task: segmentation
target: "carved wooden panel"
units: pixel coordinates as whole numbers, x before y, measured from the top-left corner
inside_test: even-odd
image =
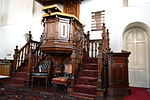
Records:
[[[67,19],[63,19],[61,20],[60,20],[59,24],[59,28],[58,33],[59,31],[58,36],[59,39],[64,39],[68,40],[69,38],[69,28],[70,24],[69,26],[69,20]]]
[[[124,82],[122,81],[127,82],[127,80],[126,73],[127,75],[125,65],[124,63],[115,63],[117,64],[112,65],[116,67],[116,69],[114,69],[114,81],[117,82]]]
[[[128,57],[130,53],[131,52],[123,52],[121,53],[109,53],[108,55],[109,59],[107,60],[109,60],[108,71],[108,95],[125,95],[129,94],[129,89],[128,74]]]
[[[49,38],[54,38],[55,36],[55,23],[48,23],[48,27],[47,32],[48,33],[47,36]]]
[[[64,6],[64,12],[66,13],[75,15],[78,19],[79,18],[80,8],[80,4],[75,2],[68,2],[70,3],[65,3]]]

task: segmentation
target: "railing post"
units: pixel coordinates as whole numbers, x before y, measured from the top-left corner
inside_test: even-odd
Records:
[[[87,39],[87,51],[89,57],[89,53],[90,43],[90,35],[88,30]]]
[[[29,37],[28,41],[31,41],[32,39],[32,35],[30,30],[29,33]]]
[[[29,50],[28,61],[28,71],[27,76],[26,85],[29,86],[31,85],[31,73],[33,60],[33,52],[32,54],[33,50],[31,46]]]
[[[98,81],[97,88],[98,86],[97,91],[97,95],[99,96],[103,96],[104,94],[105,90],[106,92],[107,86],[107,78],[108,80],[107,76],[108,78],[107,72],[108,74],[107,66],[108,68],[108,58],[107,53],[110,52],[109,43],[109,33],[107,28],[107,32],[106,29],[105,24],[103,24],[102,29],[102,44],[103,45],[99,46],[98,63]],[[104,91],[104,92],[102,92],[100,91]]]
[[[97,84],[98,82],[97,87],[100,88],[102,87],[102,79],[101,75],[102,75],[103,61],[103,55],[101,49],[101,45],[100,44],[98,50],[99,48],[98,58],[98,79]]]
[[[13,66],[12,69],[12,73],[15,73],[17,64],[18,52],[19,54],[18,46],[16,46],[15,50],[14,48],[14,52],[15,52],[13,56],[14,58]]]
[[[104,82],[103,77],[103,73],[104,75],[103,70],[104,62],[102,49],[102,45],[100,44],[99,43],[98,52],[98,74],[97,87],[97,96],[104,96],[105,95],[104,90],[105,92],[105,88],[103,88],[103,80]]]
[[[68,92],[71,92],[69,93],[73,92],[73,87],[75,83],[75,77],[77,65],[77,61],[76,48],[76,41],[77,39],[75,34],[73,37],[73,48],[71,56],[72,72],[72,75],[70,87],[68,88]]]

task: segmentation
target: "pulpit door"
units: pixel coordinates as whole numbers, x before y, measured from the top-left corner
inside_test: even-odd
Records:
[[[124,38],[124,46],[125,50],[127,50],[131,52],[131,55],[129,57],[129,80],[130,86],[138,87],[142,87],[147,88],[149,87],[149,76],[148,59],[148,37],[146,33],[143,29],[139,28],[132,28],[130,29],[125,33]]]

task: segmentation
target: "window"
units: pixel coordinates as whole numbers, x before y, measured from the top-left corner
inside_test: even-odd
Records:
[[[104,10],[102,11],[91,12],[91,18],[92,16],[91,25],[91,31],[100,31],[102,29],[102,25],[105,21],[105,11]]]

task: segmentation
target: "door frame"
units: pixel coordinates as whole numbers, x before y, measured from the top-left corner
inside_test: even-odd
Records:
[[[122,37],[123,41],[123,49],[125,49],[125,40],[124,39],[126,38],[123,38],[127,35],[125,33],[132,28],[139,28],[145,31],[145,32],[148,37],[147,36],[148,41],[147,39],[148,43],[148,48],[147,46],[148,50],[148,63],[147,61],[148,65],[148,69],[149,73],[148,71],[149,77],[149,84],[150,82],[150,45],[149,47],[150,41],[150,36],[149,32],[150,34],[150,30],[149,26],[142,22],[135,22],[128,24],[124,30],[123,33]],[[150,83],[149,86],[148,88],[150,88]]]

